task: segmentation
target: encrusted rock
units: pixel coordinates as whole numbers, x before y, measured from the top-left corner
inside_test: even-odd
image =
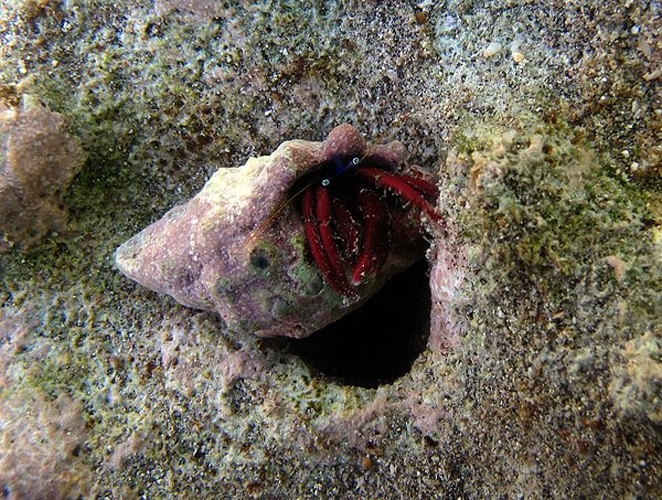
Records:
[[[62,198],[73,178],[81,169],[86,157],[78,139],[67,133],[63,116],[38,105],[25,106],[14,108],[4,108],[0,104],[0,252],[16,242],[25,246],[35,243],[49,231],[61,229],[66,219],[67,211]]]

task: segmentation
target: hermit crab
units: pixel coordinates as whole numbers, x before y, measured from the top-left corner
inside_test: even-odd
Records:
[[[440,217],[434,206],[438,193],[436,186],[419,172],[411,169],[406,173],[397,173],[398,166],[368,152],[362,156],[336,157],[301,179],[296,185],[304,183],[298,197],[308,249],[323,276],[334,289],[348,297],[355,296],[357,286],[381,269],[391,250],[391,211],[400,211],[409,203],[435,223],[440,223]]]
[[[249,159],[243,167],[219,169],[195,197],[170,211],[117,249],[116,264],[124,274],[150,289],[170,295],[186,306],[218,312],[230,329],[252,332],[262,336],[305,337],[357,308],[384,285],[389,278],[417,261],[426,253],[427,234],[436,232],[443,222],[435,208],[437,192],[433,176],[407,164],[404,146],[398,142],[369,146],[358,131],[350,125],[340,125],[332,130],[324,142],[296,140],[286,141],[269,156]]]

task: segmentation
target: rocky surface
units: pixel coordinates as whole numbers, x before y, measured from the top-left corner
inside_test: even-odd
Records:
[[[86,156],[78,140],[67,133],[63,117],[35,103],[28,102],[10,107],[0,106],[0,252],[13,245],[20,244],[25,248],[37,242],[50,231],[64,230],[67,212],[63,199],[64,195],[72,180],[82,167]]]
[[[0,301],[0,483],[9,498],[182,496],[414,498],[420,496],[661,496],[662,442],[660,427],[660,69],[662,61],[659,2],[548,2],[540,5],[525,1],[388,3],[278,2],[224,6],[200,0],[116,3],[94,0],[73,4],[24,0],[0,7],[0,97],[9,109],[29,95],[63,116],[89,157],[64,198],[69,207],[68,227],[24,252],[16,247],[2,255]],[[267,154],[288,138],[323,139],[336,124],[350,122],[374,142],[403,141],[416,163],[442,176],[440,204],[450,237],[434,243],[430,252],[432,307],[428,343],[405,375],[370,389],[326,375],[298,353],[299,345],[231,332],[212,314],[189,309],[131,283],[114,268],[113,253],[120,243],[198,191],[220,166],[243,165],[248,157]],[[382,342],[373,341],[360,359],[389,358]],[[354,344],[342,344],[333,353],[354,352]],[[41,481],[25,481],[27,469]]]

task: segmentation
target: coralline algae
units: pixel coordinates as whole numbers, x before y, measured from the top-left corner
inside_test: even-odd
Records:
[[[119,247],[116,253],[116,264],[126,276],[155,291],[168,294],[185,306],[218,312],[232,330],[253,332],[261,336],[305,337],[350,312],[381,288],[390,276],[403,270],[423,256],[426,245],[421,233],[419,213],[411,207],[391,214],[391,222],[397,230],[392,231],[391,252],[385,265],[375,277],[359,287],[357,297],[348,298],[339,294],[326,284],[308,254],[301,217],[291,202],[294,182],[321,165],[341,157],[368,157],[375,163],[402,166],[405,172],[413,170],[405,165],[405,148],[398,142],[368,147],[359,132],[349,125],[341,125],[332,130],[325,142],[294,140],[284,142],[272,155],[249,159],[243,167],[219,169],[193,199],[172,209],[160,219]]]

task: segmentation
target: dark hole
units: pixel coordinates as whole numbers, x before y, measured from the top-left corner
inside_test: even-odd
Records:
[[[255,248],[251,254],[250,259],[251,263],[255,268],[263,270],[269,267],[270,263],[269,259],[265,250],[261,248]]]
[[[431,304],[427,261],[423,259],[408,270],[392,278],[381,291],[359,309],[305,339],[289,340],[290,349],[311,366],[340,383],[371,388],[391,383],[409,371],[414,361],[425,348],[429,334],[429,324]]]

